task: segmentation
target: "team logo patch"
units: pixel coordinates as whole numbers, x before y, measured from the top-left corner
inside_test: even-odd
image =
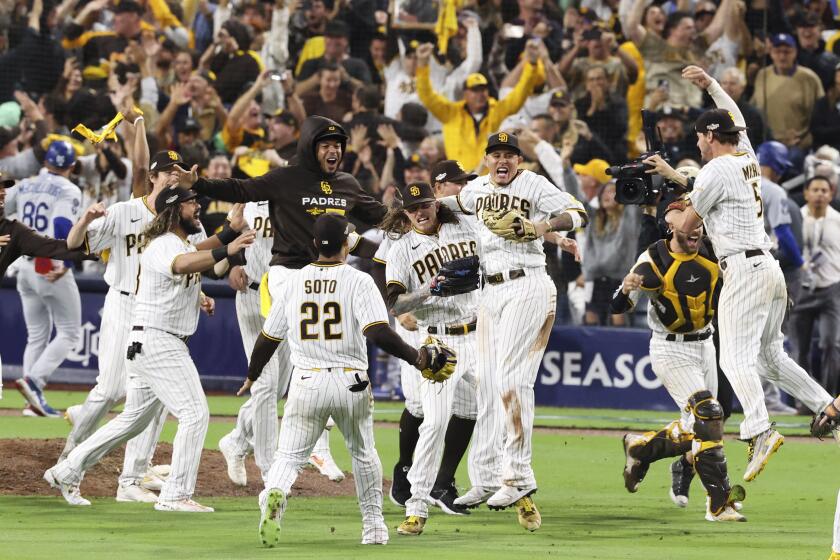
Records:
[[[508,135],[505,133],[500,133],[498,136],[499,141],[504,143],[508,142]]]
[[[420,191],[419,187],[415,186],[412,186],[409,190],[411,195],[415,197],[419,196],[420,195]]]
[[[336,129],[336,127],[334,126],[329,126],[327,130],[330,131],[335,131]]]
[[[441,173],[435,177],[435,180],[439,182],[443,181],[446,178],[447,174],[448,173]]]
[[[306,212],[314,216],[317,216],[325,212],[325,210],[318,208],[312,208],[305,211],[308,211]]]
[[[727,113],[732,120],[734,124],[735,119],[734,114],[730,111]]]
[[[456,164],[460,171],[465,172],[466,172],[464,168],[460,162],[456,161]]]
[[[171,150],[167,152],[168,157],[172,160],[176,162],[179,158],[178,154],[174,151],[171,151]]]
[[[713,131],[719,128],[720,125],[717,123],[711,123],[707,125],[707,130],[709,130]]]
[[[327,181],[321,181],[320,183],[320,187],[322,191],[326,194],[332,194],[332,189],[330,185]]]
[[[178,195],[176,194],[169,197],[165,200],[165,202],[167,205],[171,204],[177,200],[178,199]]]

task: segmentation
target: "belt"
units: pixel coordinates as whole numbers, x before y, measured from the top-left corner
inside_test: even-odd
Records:
[[[426,329],[429,334],[465,335],[476,330],[476,321],[465,324],[440,327],[434,326],[430,326]]]
[[[251,290],[258,291],[259,291],[260,285],[259,283],[255,282],[251,282],[248,286]]]
[[[180,335],[159,329],[153,329],[155,330],[159,330],[177,338],[182,341],[186,344],[190,337],[185,335]],[[143,326],[133,326],[131,330],[134,331],[144,331],[147,329]]]
[[[342,367],[331,367],[327,368],[294,368],[299,369],[307,371],[322,372],[330,372],[333,370],[340,370],[346,372],[361,371],[356,368]]]
[[[120,295],[125,296],[129,296],[134,295],[129,292],[120,290],[114,290],[117,291]]]
[[[706,330],[706,331],[699,333],[681,335],[677,334],[670,334],[666,335],[665,340],[673,342],[675,341],[690,342],[695,342],[705,340],[712,336],[712,330]]]
[[[743,252],[747,259],[759,256],[765,255],[767,253],[761,249],[752,249]],[[721,269],[726,270],[727,264],[726,266],[726,261],[729,257],[735,255],[728,255],[730,256],[720,258],[720,263]]]
[[[504,273],[494,273],[496,274],[485,275],[484,278],[485,282],[493,285],[505,282]],[[516,269],[508,271],[508,280],[514,280],[526,276],[525,270],[521,269]]]

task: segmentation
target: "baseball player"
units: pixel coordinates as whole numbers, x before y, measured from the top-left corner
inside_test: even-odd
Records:
[[[389,534],[382,513],[382,467],[374,445],[372,412],[373,401],[367,377],[367,352],[365,336],[386,351],[413,364],[426,375],[441,371],[450,376],[456,365],[449,349],[435,340],[417,350],[406,344],[388,325],[388,313],[372,277],[345,264],[350,245],[348,238],[350,227],[345,217],[328,214],[317,219],[313,232],[319,255],[317,261],[307,266],[287,285],[287,305],[274,305],[252,354],[247,379],[239,393],[246,392],[282,339],[288,335],[294,369],[281,427],[277,453],[259,500],[261,511],[259,533],[263,545],[271,547],[279,542],[279,526],[291,488],[330,415],[342,432],[350,452],[363,523],[362,544],[387,544]]]
[[[160,192],[155,201],[156,216],[142,232],[144,239],[141,255],[136,299],[131,319],[132,325],[126,352],[127,395],[124,411],[72,450],[67,458],[45,472],[44,479],[52,486],[59,489],[68,503],[77,507],[91,504],[79,494],[78,486],[85,471],[114,448],[137,435],[166,409],[178,419],[178,430],[174,439],[171,471],[155,504],[155,509],[161,511],[210,512],[214,510],[192,500],[203,444],[209,421],[209,411],[197,371],[190,357],[186,343],[197,327],[199,308],[212,315],[214,302],[200,293],[201,272],[211,269],[216,263],[235,254],[253,242],[254,232],[247,231],[228,244],[209,250],[198,250],[187,238],[203,231],[198,219],[200,208],[194,192],[173,185]]]
[[[4,179],[0,173],[0,279],[4,278],[7,268],[21,255],[32,257],[38,257],[79,261],[96,259],[80,251],[67,250],[66,241],[50,239],[38,235],[29,228],[14,220],[8,220],[5,216],[6,191],[15,185],[14,179]],[[0,379],[2,379],[2,361],[0,361]],[[2,384],[0,384],[0,396],[2,396]]]
[[[476,409],[474,368],[475,354],[475,293],[469,293],[478,288],[477,259],[474,278],[464,278],[463,290],[444,287],[445,280],[438,283],[444,264],[474,256],[477,250],[474,232],[466,216],[458,217],[446,207],[439,207],[429,183],[409,183],[402,192],[403,208],[394,212],[392,220],[385,218],[399,238],[393,242],[387,258],[386,277],[388,289],[388,303],[393,314],[414,313],[420,334],[437,335],[459,355],[459,365],[454,374],[442,387],[429,383],[420,383],[418,390],[423,416],[413,462],[407,477],[411,487],[411,496],[406,502],[406,518],[398,528],[398,534],[421,535],[428,516],[428,505],[435,502],[431,494],[443,452],[444,437],[452,415],[469,420],[475,420]],[[457,513],[464,509],[453,505]],[[412,228],[403,234],[408,223]]]
[[[23,357],[23,377],[15,382],[28,404],[24,415],[60,417],[59,413],[47,403],[43,390],[50,377],[79,340],[81,325],[81,300],[70,263],[39,258],[25,260],[20,267],[17,280],[17,289],[20,294],[27,331],[27,341]],[[76,160],[74,148],[69,142],[56,140],[50,144],[45,155],[44,166],[37,176],[19,182],[12,196],[21,223],[40,234],[57,239],[66,239],[71,228],[80,216],[81,190],[68,179]],[[57,336],[49,340],[54,326]]]
[[[401,416],[399,434],[399,458],[393,469],[393,477],[389,496],[392,502],[404,509],[412,493],[408,476],[420,435],[419,429],[424,417],[420,388],[421,380],[410,365],[401,361],[401,386],[405,401],[405,408]],[[474,414],[451,415],[444,439],[443,454],[437,476],[430,494],[434,503],[446,513],[459,515],[468,514],[469,510],[454,504],[454,500],[458,498],[454,477],[455,472],[468,447],[475,425]],[[468,174],[456,160],[444,160],[434,165],[431,171],[435,198],[441,198],[458,194],[466,183],[478,175]],[[378,267],[386,268],[391,245],[398,238],[412,229],[410,220],[404,219],[399,222],[406,227],[403,231],[398,228],[385,236],[374,258],[374,278]],[[418,330],[415,317],[409,313],[414,324],[412,332],[402,327],[402,321],[395,325],[395,330],[406,342],[419,345],[425,333]],[[463,220],[471,220],[471,216],[463,215]],[[381,270],[384,284],[385,270]],[[407,314],[402,314],[398,317],[403,318]]]
[[[347,135],[341,125],[324,117],[310,116],[302,124],[297,149],[297,163],[284,167],[278,167],[261,176],[245,180],[235,179],[199,179],[195,168],[182,176],[182,186],[193,186],[196,192],[211,198],[233,202],[254,202],[269,201],[270,223],[274,236],[268,279],[269,292],[274,302],[286,302],[284,286],[306,265],[318,257],[312,246],[312,228],[316,218],[326,212],[351,216],[370,225],[377,225],[386,213],[386,207],[365,193],[354,177],[338,170],[346,148]],[[328,435],[325,431],[317,447],[319,461],[314,461],[321,472],[334,479],[344,478],[328,452]],[[370,258],[375,254],[377,245],[353,233],[353,255]],[[288,346],[279,347],[279,364],[287,371],[280,371],[279,378],[289,378]]]
[[[652,331],[650,353],[653,370],[682,412],[681,417],[660,430],[639,435],[629,434],[624,435],[625,465],[624,472],[625,486],[629,492],[636,492],[651,463],[667,457],[682,456],[676,465],[680,473],[696,470],[708,494],[706,519],[710,521],[747,521],[732,505],[743,498],[743,488],[730,486],[723,446],[723,409],[717,401],[717,366],[711,324],[720,287],[718,266],[710,243],[700,226],[688,235],[676,230],[669,240],[659,240],[643,252],[612,298],[611,313],[625,313],[634,307],[642,293],[649,294],[648,324]],[[689,478],[685,488],[670,489],[671,498],[680,508],[687,505]]]
[[[567,231],[585,226],[588,220],[581,203],[543,177],[529,171],[518,169],[522,156],[515,135],[499,132],[489,138],[484,161],[490,173],[471,181],[455,198],[456,207],[478,216],[479,253],[485,286],[480,293],[477,325],[478,383],[478,415],[473,444],[476,461],[470,472],[472,488],[454,503],[473,508],[486,501],[492,509],[502,509],[516,505],[522,525],[530,529],[529,518],[540,518],[531,496],[538,488],[531,466],[531,441],[534,413],[534,385],[540,362],[554,322],[556,289],[547,272],[541,237],[551,231]],[[565,238],[560,247],[577,254],[577,244]]]
[[[674,210],[671,218],[674,230],[689,234],[703,222],[719,259],[724,284],[719,301],[720,355],[721,366],[744,409],[745,418],[740,427],[740,438],[749,442],[748,460],[743,479],[751,481],[762,471],[770,457],[783,444],[784,438],[770,423],[759,376],[759,368],[765,371],[768,378],[816,412],[825,410],[832,399],[784,350],[781,328],[788,300],[784,277],[778,263],[769,253],[771,243],[764,229],[760,167],[745,132],[743,116],[734,101],[700,67],[690,66],[683,70],[683,77],[709,92],[718,107],[702,114],[695,124],[699,149],[706,164],[696,178],[694,188],[683,208]]]
[[[159,151],[149,163],[143,121],[135,121],[137,131],[135,153],[140,158],[135,165],[135,180],[144,183],[150,180],[152,189],[148,196],[117,203],[106,209],[99,203],[92,205],[70,231],[67,242],[72,248],[83,247],[92,255],[108,249],[109,257],[104,278],[109,287],[104,304],[100,329],[99,373],[95,387],[90,391],[84,403],[68,408],[67,415],[73,426],[59,460],[65,459],[73,449],[95,431],[103,417],[126,397],[126,370],[125,351],[130,334],[142,253],[145,246],[144,230],[155,218],[154,208],[160,193],[177,182],[179,176],[173,172],[176,166],[185,166],[183,158],[175,151]],[[161,490],[162,482],[147,472],[167,414],[165,410],[139,435],[128,442],[117,493],[117,501],[133,501],[154,502],[158,498],[149,490]],[[235,238],[237,234],[230,227],[208,241],[203,230],[189,236],[189,241],[199,249],[211,249]]]

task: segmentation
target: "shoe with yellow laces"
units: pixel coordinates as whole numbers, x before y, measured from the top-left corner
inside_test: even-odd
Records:
[[[415,515],[410,515],[401,523],[397,529],[398,534],[416,536],[421,534],[425,525],[426,519]]]
[[[838,552],[832,551],[832,553],[829,558],[829,560],[840,560],[840,552]]]
[[[514,504],[517,510],[519,523],[522,527],[531,532],[535,531],[541,527],[541,516],[537,507],[530,495],[519,500]]]

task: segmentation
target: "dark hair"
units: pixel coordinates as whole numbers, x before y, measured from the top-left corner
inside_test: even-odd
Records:
[[[740,132],[719,132],[713,131],[712,134],[713,139],[717,140],[720,144],[727,144],[737,146],[740,141]]]
[[[382,99],[378,86],[374,85],[365,85],[356,90],[355,94],[361,106],[366,110],[375,110],[379,109]]]
[[[142,235],[144,239],[142,248],[145,248],[154,239],[174,230],[180,221],[180,204],[167,207],[163,211],[156,215],[154,219],[145,228]],[[162,193],[158,196],[163,196]]]
[[[340,71],[339,65],[335,62],[329,61],[330,62],[325,62],[321,65],[319,69],[319,73],[327,71]]]
[[[692,15],[687,12],[683,11],[676,11],[667,16],[666,22],[663,31],[663,38],[667,39],[672,31],[679,25],[682,20],[687,18],[693,20]]]
[[[532,121],[537,120],[542,120],[547,121],[551,124],[556,125],[556,122],[550,114],[546,113],[541,113],[533,117],[532,116]]]
[[[395,240],[400,238],[411,230],[412,225],[410,220],[404,211],[404,207],[401,204],[391,208],[381,222],[378,227],[383,230],[388,237]],[[438,209],[437,214],[437,219],[440,224],[451,223],[456,224],[460,222],[458,216],[450,209],[445,205],[441,204]]]
[[[819,180],[824,181],[828,184],[829,190],[833,190],[833,188],[830,180],[827,176],[821,175],[816,175],[807,180],[803,188],[803,191],[808,189],[812,183]]]

